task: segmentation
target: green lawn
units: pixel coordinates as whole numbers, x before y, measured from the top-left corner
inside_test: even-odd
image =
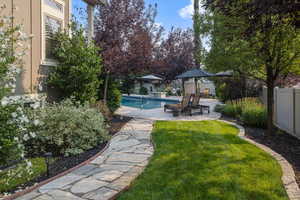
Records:
[[[281,181],[281,177],[282,173],[280,167],[273,158],[261,150],[237,137],[238,129],[225,123],[216,121],[186,122],[170,122],[160,121],[155,124],[155,128],[153,132],[153,140],[155,144],[155,153],[150,163],[144,172],[134,183],[130,189],[119,197],[119,200],[184,200],[219,200],[223,199],[230,200],[287,200],[288,198]]]

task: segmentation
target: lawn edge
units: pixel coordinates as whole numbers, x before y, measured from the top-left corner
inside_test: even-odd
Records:
[[[290,200],[300,200],[300,190],[295,178],[295,173],[293,169],[291,164],[280,154],[274,151],[270,148],[251,139],[246,137],[245,134],[245,128],[233,122],[231,122],[224,120],[218,120],[216,121],[224,122],[228,124],[232,125],[239,129],[239,132],[238,137],[252,144],[253,144],[264,151],[270,155],[278,162],[281,167],[282,171],[282,175],[281,179],[283,183],[285,189],[287,193]]]

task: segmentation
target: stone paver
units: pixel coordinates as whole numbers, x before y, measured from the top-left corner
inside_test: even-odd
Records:
[[[134,179],[143,171],[153,153],[153,146],[151,142],[151,135],[153,120],[135,119],[125,125],[119,133],[112,138],[107,149],[99,156],[88,164],[81,167],[55,180],[54,180],[27,194],[18,198],[18,200],[94,200],[106,200],[110,199],[120,192],[123,189],[129,186]]]

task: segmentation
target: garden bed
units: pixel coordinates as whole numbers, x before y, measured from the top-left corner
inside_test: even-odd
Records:
[[[47,176],[45,167],[44,167],[42,175],[38,176],[38,177],[33,179],[30,181],[13,188],[5,192],[12,193],[13,193],[19,190],[21,190],[27,187],[33,186],[36,183],[38,183],[48,179],[57,175],[80,164],[81,163],[91,158],[101,151],[105,147],[107,143],[103,143],[92,149],[75,156],[65,157],[54,158],[50,165],[49,169],[49,176]],[[127,117],[123,117],[116,115],[112,118],[112,120],[108,122],[109,127],[108,129],[110,136],[114,135],[119,132],[124,125],[132,119],[133,118]],[[44,161],[42,164],[45,165]],[[0,192],[0,196],[1,198],[1,194]],[[37,168],[39,168],[38,165]]]
[[[300,140],[282,131],[278,130],[276,132],[272,137],[265,137],[265,134],[266,130],[264,129],[257,128],[244,126],[241,122],[231,118],[227,118],[223,117],[224,120],[231,121],[243,125],[245,129],[245,136],[253,140],[270,148],[274,151],[282,155],[292,166],[294,170],[296,176],[296,180],[300,188]]]

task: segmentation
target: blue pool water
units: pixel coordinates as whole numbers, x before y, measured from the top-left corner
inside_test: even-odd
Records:
[[[124,106],[132,107],[136,108],[145,109],[149,109],[160,108],[164,106],[166,104],[170,104],[179,103],[179,101],[173,100],[155,99],[150,98],[132,97],[124,96],[123,95],[121,104]]]

